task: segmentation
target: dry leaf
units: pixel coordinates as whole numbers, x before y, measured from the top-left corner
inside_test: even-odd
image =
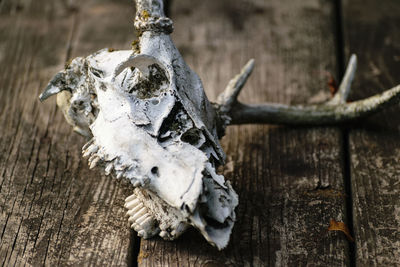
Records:
[[[328,73],[329,77],[328,84],[330,92],[332,97],[335,95],[338,90],[338,87],[336,82],[332,75],[332,74]]]
[[[344,233],[349,241],[352,242],[354,242],[354,240],[350,233],[349,229],[348,228],[344,222],[338,222],[332,219],[330,220],[330,224],[328,228],[328,231],[340,231]]]

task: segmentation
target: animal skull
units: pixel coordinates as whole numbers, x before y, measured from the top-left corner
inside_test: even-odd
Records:
[[[356,102],[345,103],[355,69],[356,59],[352,57],[348,69],[337,94],[332,100],[324,104],[311,106],[288,106],[276,104],[246,105],[237,102],[237,97],[253,68],[253,61],[249,62],[238,76],[234,77],[213,107],[207,99],[200,79],[185,63],[168,35],[172,32],[172,22],[164,16],[162,0],[137,0],[137,12],[135,26],[140,35],[139,44],[136,50],[117,51],[103,49],[85,58],[76,58],[62,71],[56,74],[39,98],[43,100],[57,93],[57,101],[67,121],[79,133],[91,139],[83,148],[83,156],[88,157],[89,167],[101,166],[107,175],[111,173],[130,180],[134,187],[133,194],[127,198],[125,206],[128,210],[129,222],[141,237],[146,238],[158,235],[167,240],[174,240],[191,225],[198,229],[208,242],[221,249],[227,245],[235,219],[235,208],[238,204],[238,197],[227,180],[216,172],[216,168],[224,163],[224,153],[218,141],[227,125],[234,123],[266,122],[294,124],[330,124],[360,117],[376,111],[389,104],[399,102],[400,85],[380,95]]]
[[[118,178],[123,177],[129,179],[136,188],[133,195],[127,199],[126,205],[132,226],[142,236],[147,238],[157,234],[166,239],[175,239],[190,225],[198,228],[208,241],[220,248],[226,247],[235,218],[234,208],[238,205],[238,198],[231,186],[222,176],[216,174],[215,168],[224,162],[224,154],[217,138],[215,112],[203,92],[202,84],[196,74],[190,70],[180,58],[156,56],[157,51],[151,51],[147,54],[124,51],[112,51],[104,49],[85,58],[74,59],[65,70],[57,74],[42,97],[49,93],[59,92],[57,102],[61,106],[67,121],[71,123],[77,131],[91,138],[83,148],[84,156],[89,158],[90,169],[100,164],[107,174],[114,172]],[[175,47],[165,47],[166,51]]]

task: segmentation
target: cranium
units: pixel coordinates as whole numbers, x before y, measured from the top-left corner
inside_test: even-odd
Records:
[[[76,131],[91,139],[83,148],[83,155],[88,158],[90,168],[101,166],[107,174],[113,173],[116,177],[129,179],[134,187],[133,194],[126,199],[129,221],[140,236],[147,238],[157,235],[170,240],[175,239],[191,225],[197,228],[208,241],[220,249],[226,247],[235,219],[235,208],[238,204],[238,197],[227,180],[216,172],[216,168],[223,163],[225,155],[218,141],[227,125],[234,123],[265,122],[297,124],[324,124],[335,123],[364,116],[378,110],[385,105],[398,102],[400,87],[396,87],[378,96],[347,104],[346,100],[356,65],[355,56],[351,61],[338,93],[331,101],[320,105],[295,107],[276,104],[246,105],[238,103],[236,99],[254,65],[252,60],[247,64],[239,75],[232,80],[215,105],[211,105],[206,96],[200,79],[185,63],[168,35],[172,32],[172,22],[163,15],[162,0],[139,0],[137,4],[136,29],[140,34],[138,46],[135,50],[117,51],[103,49],[85,58],[76,58],[62,71],[55,75],[39,99],[43,100],[57,93],[57,103],[61,108],[67,121]]]
[[[65,70],[55,76],[42,98],[55,92],[60,92],[57,101],[62,108],[65,116],[78,132],[92,138],[83,148],[84,156],[88,156],[90,167],[103,166],[107,174],[114,172],[117,177],[128,178],[137,189],[127,201],[126,206],[129,210],[130,221],[141,236],[148,237],[158,234],[166,239],[173,239],[179,236],[190,224],[198,228],[208,241],[221,248],[227,244],[235,218],[234,208],[238,205],[238,198],[231,186],[222,176],[216,174],[215,168],[224,162],[224,154],[219,143],[216,128],[215,112],[203,92],[201,81],[194,72],[190,70],[180,57],[178,51],[160,35],[158,42],[166,45],[160,49],[143,52],[139,54],[131,51],[111,51],[104,49],[84,59],[80,58],[73,60]],[[173,50],[174,57],[163,57],[162,50]]]

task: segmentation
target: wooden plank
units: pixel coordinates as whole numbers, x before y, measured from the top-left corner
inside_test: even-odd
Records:
[[[97,171],[89,171],[85,161],[81,159],[81,148],[85,141],[70,129],[52,98],[41,105],[37,97],[52,76],[63,67],[66,58],[80,50],[73,47],[77,44],[82,44],[84,38],[75,35],[82,29],[95,35],[97,29],[93,23],[85,23],[93,18],[92,14],[99,6],[104,10],[102,18],[111,17],[110,13],[125,14],[132,11],[121,1],[117,2],[118,8],[107,10],[113,3],[103,1],[97,5],[87,2],[78,8],[68,5],[71,1],[51,0],[19,1],[1,0],[0,5],[0,156],[0,264],[8,266],[18,265],[46,266],[63,265],[98,265],[127,266],[131,247],[128,223],[123,219],[125,212],[123,205],[125,196],[129,195],[131,188],[126,182],[113,180]],[[92,38],[85,43],[85,49],[90,50],[97,49],[98,40]],[[117,28],[118,19],[115,23],[108,26]],[[122,44],[121,40],[114,40],[114,44]],[[97,25],[102,25],[101,20],[97,17]]]
[[[356,243],[356,263],[360,266],[395,266],[400,265],[400,185],[399,181],[400,173],[400,141],[399,137],[400,129],[399,105],[392,108],[367,120],[349,131],[349,145],[351,161],[351,178],[353,205],[354,228]],[[399,71],[400,67],[400,2],[395,0],[376,1],[370,0],[364,1],[357,0],[353,1],[345,1],[343,7],[345,47],[347,56],[351,53],[357,53],[359,61],[359,66],[354,85],[354,93],[350,97],[356,99],[378,93],[400,83]]]
[[[328,233],[329,220],[345,221],[345,206],[344,187],[341,162],[341,132],[336,128],[298,128],[258,126],[241,126],[230,128],[222,142],[228,158],[223,174],[232,182],[240,197],[236,223],[229,246],[221,252],[212,247],[194,230],[184,235],[178,241],[168,242],[160,239],[142,240],[138,260],[140,266],[257,266],[266,265],[289,266],[340,266],[349,264],[347,241],[341,233]],[[171,16],[175,23],[174,40],[188,63],[201,77],[210,99],[215,100],[218,93],[222,91],[229,79],[253,56],[256,60],[256,67],[252,77],[240,97],[241,101],[252,103],[271,101],[283,103],[304,103],[329,98],[326,71],[336,72],[335,32],[335,19],[333,2],[309,0],[303,1],[227,1],[197,1],[175,0],[171,9]]]
[[[81,8],[79,19],[79,28],[77,29],[76,38],[73,44],[73,49],[71,53],[71,58],[82,56],[86,56],[96,51],[107,47],[115,49],[131,49],[131,42],[137,38],[134,31],[133,22],[135,11],[134,1],[118,0],[106,0],[100,1],[92,0],[85,3],[84,8]]]

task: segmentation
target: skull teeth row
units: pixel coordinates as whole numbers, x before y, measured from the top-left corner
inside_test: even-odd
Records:
[[[167,231],[168,225],[161,225],[161,230],[156,219],[151,215],[149,211],[144,205],[137,197],[135,194],[130,195],[125,201],[125,206],[128,210],[127,214],[129,223],[131,223],[131,227],[139,234],[137,235],[146,239],[158,234],[162,238],[167,240],[171,240],[176,233],[175,229],[170,232]]]
[[[97,153],[99,152],[99,146],[96,145],[93,138],[90,141],[83,146],[82,151],[83,157],[89,157],[88,162],[89,168],[92,169],[97,166],[97,165],[103,161],[104,157],[102,157],[101,153]],[[110,168],[108,163],[106,167],[108,170],[108,174],[111,172],[112,168],[111,166]],[[112,162],[109,163],[112,165]],[[107,175],[107,170],[106,173]]]
[[[115,167],[119,159],[115,158],[111,160],[105,160],[105,155],[101,152],[100,148],[94,141],[94,139],[92,139],[82,147],[82,151],[83,157],[89,157],[88,160],[89,169],[92,169],[99,165],[99,164],[104,163],[104,167],[105,175],[110,175],[113,170],[116,174],[117,179],[121,178],[124,174],[129,168],[129,165],[125,165],[117,164],[117,167]],[[142,185],[140,181],[133,178],[131,183],[136,187]]]
[[[128,210],[127,215],[129,218],[128,220],[131,225],[131,227],[139,234],[137,235],[146,239],[158,234],[161,238],[170,240],[176,233],[175,229],[170,229],[170,225],[163,223],[160,226],[155,218],[141,200],[134,194],[125,199],[125,206]],[[117,178],[121,178],[126,171],[129,170],[129,166],[126,166],[120,163],[118,157],[111,160],[105,160],[106,157],[94,140],[92,138],[88,143],[84,145],[82,149],[83,157],[88,157],[88,164],[90,169],[94,168],[100,164],[104,164],[104,170],[106,175],[108,175],[113,171],[115,172]],[[141,185],[140,181],[135,179],[131,179],[133,186],[137,187]]]
[[[140,200],[134,194],[130,196],[125,200],[125,206],[128,210],[127,214],[129,223],[131,223],[131,227],[138,233],[138,236],[145,238],[149,238],[153,236],[159,232],[159,230],[156,226],[157,222]],[[161,231],[160,234],[161,237]]]

